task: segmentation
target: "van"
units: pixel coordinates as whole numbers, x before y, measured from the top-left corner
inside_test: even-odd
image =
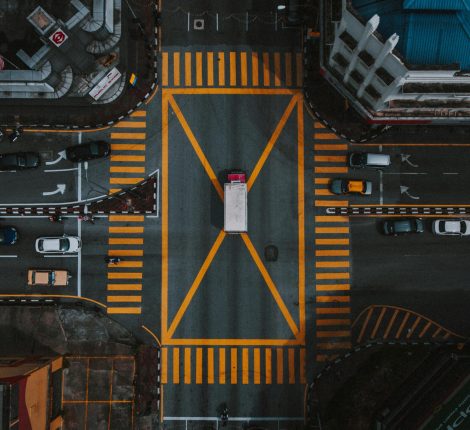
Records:
[[[67,286],[71,277],[70,273],[66,270],[46,269],[28,269],[28,286]]]
[[[379,169],[389,167],[391,164],[391,160],[390,155],[386,154],[382,154],[359,152],[354,152],[349,154],[349,166],[352,168],[372,168]]]

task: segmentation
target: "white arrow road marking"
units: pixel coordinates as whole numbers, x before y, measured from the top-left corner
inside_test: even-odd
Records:
[[[43,196],[53,195],[59,193],[64,194],[65,188],[66,190],[66,185],[64,184],[57,184],[57,188],[55,191],[47,192],[42,192]]]
[[[78,170],[78,167],[74,168],[62,169],[52,169],[44,170],[44,172],[58,172],[73,171]]]
[[[400,190],[401,194],[404,194],[413,199],[420,199],[420,197],[414,196],[410,194],[409,193],[408,191],[409,187],[405,186],[400,186]]]
[[[66,154],[65,150],[58,152],[59,157],[55,160],[46,162],[45,164],[48,165],[52,165],[56,164],[61,161],[61,160],[66,158]]]
[[[419,166],[415,164],[410,161],[409,160],[410,156],[411,158],[411,154],[401,154],[401,162],[405,162],[409,164],[411,166],[416,168],[419,167]]]

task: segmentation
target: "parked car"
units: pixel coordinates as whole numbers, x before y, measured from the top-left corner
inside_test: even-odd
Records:
[[[439,235],[470,236],[470,220],[452,219],[439,219],[433,221],[432,226],[432,230],[434,234]]]
[[[28,269],[28,286],[67,286],[71,277],[70,273],[66,270],[48,269]]]
[[[17,229],[11,226],[5,226],[0,228],[0,245],[12,245],[16,243],[18,238],[18,234]]]
[[[70,236],[64,235],[57,237],[41,237],[36,239],[35,248],[37,252],[45,254],[67,254],[76,253],[80,250],[81,246],[81,239],[76,236]]]
[[[353,152],[349,154],[349,166],[352,168],[371,168],[380,169],[385,168],[391,165],[391,160],[390,155],[386,154],[380,154],[360,152]]]
[[[110,155],[111,151],[109,143],[102,141],[94,141],[86,143],[69,147],[66,150],[66,158],[71,161],[76,162],[81,162],[99,158],[103,158]]]
[[[334,194],[340,195],[345,194],[354,194],[371,195],[372,191],[372,182],[363,180],[354,180],[350,179],[334,178],[330,183],[330,191]]]
[[[33,152],[17,152],[15,153],[0,154],[0,170],[4,171],[19,170],[27,169],[36,168],[40,165],[40,157],[39,153]]]
[[[413,233],[424,233],[424,224],[421,218],[401,218],[399,219],[395,219],[387,220],[383,221],[383,231],[385,235],[391,235],[395,236]]]

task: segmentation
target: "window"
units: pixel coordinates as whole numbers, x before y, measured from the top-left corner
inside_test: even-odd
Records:
[[[375,61],[375,58],[370,54],[367,51],[363,50],[358,55],[361,60],[369,67],[373,65]]]
[[[372,85],[368,85],[365,89],[366,92],[375,100],[379,99],[380,98],[380,94]]]
[[[351,73],[351,78],[353,79],[359,84],[363,82],[364,78],[357,70],[353,70]]]
[[[332,58],[335,62],[341,66],[341,67],[346,68],[348,64],[348,62],[344,56],[339,53],[336,53]]]
[[[376,70],[377,77],[378,76],[386,85],[390,85],[394,80],[394,77],[382,67],[381,67]]]
[[[352,50],[354,50],[356,47],[358,43],[347,31],[345,31],[338,37]]]

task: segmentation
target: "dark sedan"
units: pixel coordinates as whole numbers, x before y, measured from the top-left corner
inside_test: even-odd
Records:
[[[10,226],[5,226],[0,228],[0,245],[11,245],[15,244],[18,238],[18,233],[16,229],[14,227]]]
[[[102,141],[95,141],[73,146],[66,149],[66,158],[71,161],[76,162],[81,162],[90,160],[95,159],[107,157],[110,155],[111,151],[109,143]]]
[[[424,224],[421,218],[403,218],[401,219],[384,220],[383,225],[383,231],[385,235],[390,235],[395,236],[408,234],[413,233],[424,233]]]
[[[0,154],[0,170],[6,171],[13,170],[20,170],[24,169],[37,168],[40,164],[40,157],[39,153],[33,152],[18,152],[16,153]]]

